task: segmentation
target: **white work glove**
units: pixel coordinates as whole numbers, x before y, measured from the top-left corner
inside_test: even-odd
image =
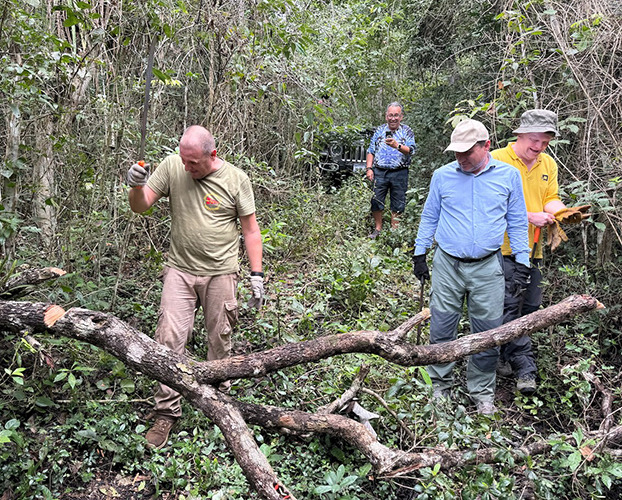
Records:
[[[145,165],[144,167],[137,164],[133,164],[128,171],[127,176],[127,184],[131,187],[143,186],[146,184],[149,177],[148,165]]]
[[[262,276],[250,276],[252,296],[248,302],[248,307],[253,307],[258,310],[263,305],[264,297],[264,284]]]

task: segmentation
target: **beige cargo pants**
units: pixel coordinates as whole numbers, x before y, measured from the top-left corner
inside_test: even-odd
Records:
[[[203,309],[208,345],[208,360],[222,359],[229,357],[231,348],[231,333],[237,321],[238,313],[236,294],[238,273],[215,276],[195,276],[167,266],[164,271],[164,281],[155,340],[178,353],[184,353],[186,345],[192,334],[196,312],[199,303]],[[156,414],[176,417],[181,416],[181,395],[164,384],[159,383],[154,397],[155,405],[154,410]]]

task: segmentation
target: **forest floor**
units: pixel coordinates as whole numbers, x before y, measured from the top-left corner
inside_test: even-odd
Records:
[[[193,498],[182,492],[175,493],[165,492],[156,493],[153,478],[148,474],[138,474],[131,477],[122,475],[113,470],[100,469],[93,479],[79,491],[69,492],[62,495],[59,500],[144,500],[157,498],[161,500],[176,500],[185,494],[184,498]],[[505,421],[520,419],[520,425],[538,427],[538,420],[515,406],[514,401],[516,396],[514,379],[505,377],[499,377],[496,394],[496,402],[500,409],[499,418]],[[411,481],[403,481],[404,486],[397,491],[395,498],[377,500],[410,500],[414,498],[412,488],[416,483],[415,479]],[[526,480],[524,485],[516,485],[523,491],[521,499],[528,500],[534,498],[533,488]]]

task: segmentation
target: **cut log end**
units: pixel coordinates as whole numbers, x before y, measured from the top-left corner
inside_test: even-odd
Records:
[[[65,315],[66,311],[61,307],[57,305],[50,305],[46,310],[44,316],[44,323],[47,327],[51,327],[60,319]]]
[[[54,267],[49,267],[48,270],[55,275],[60,276],[67,274],[67,272],[62,269]]]

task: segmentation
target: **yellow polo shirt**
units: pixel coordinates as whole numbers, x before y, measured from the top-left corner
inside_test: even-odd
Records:
[[[542,212],[546,204],[554,200],[559,200],[558,191],[558,168],[556,163],[547,153],[541,153],[533,167],[529,170],[512,148],[513,143],[509,143],[505,148],[498,149],[491,152],[492,157],[516,167],[521,175],[526,206],[528,212]],[[508,255],[512,253],[506,232],[502,249],[503,255]],[[542,243],[545,235],[541,234],[537,249],[535,258],[542,258]],[[535,226],[529,224],[529,246],[533,248],[533,242]]]

